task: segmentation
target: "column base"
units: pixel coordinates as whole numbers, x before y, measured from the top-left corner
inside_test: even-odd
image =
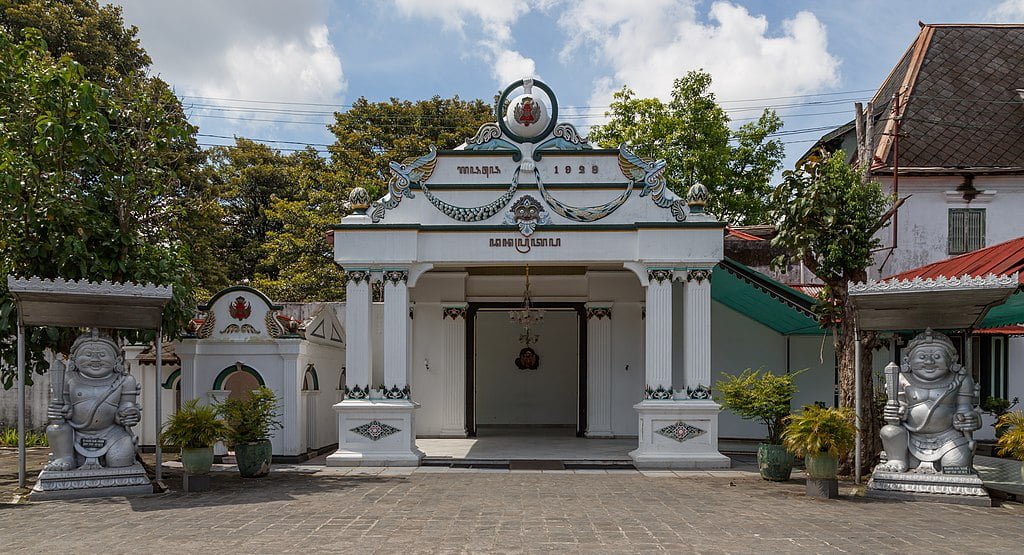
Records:
[[[709,400],[646,400],[633,406],[639,417],[638,448],[630,453],[636,467],[642,469],[718,469],[731,467],[731,460],[718,451],[718,427],[719,405]]]
[[[610,429],[604,430],[590,430],[586,431],[585,436],[588,438],[614,438],[614,435]]]
[[[338,449],[326,458],[327,466],[418,466],[424,455],[415,446],[414,410],[420,405],[407,400],[344,400],[333,407],[338,417]]]
[[[440,432],[438,437],[444,439],[463,439],[468,437],[467,431],[463,428],[464,429],[442,429]]]

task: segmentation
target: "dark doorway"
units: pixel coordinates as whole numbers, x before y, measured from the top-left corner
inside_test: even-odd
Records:
[[[495,311],[519,308],[521,304],[506,302],[494,303],[469,303],[467,311],[466,342],[466,424],[468,433],[472,438],[477,435],[477,321],[477,316],[480,311]],[[560,309],[575,311],[577,326],[577,359],[576,370],[577,382],[576,437],[583,437],[587,428],[586,397],[587,388],[586,377],[587,359],[586,331],[587,325],[585,304],[581,303],[538,302],[533,304],[536,308],[550,310]],[[541,368],[534,371],[543,371],[544,354],[541,349]]]

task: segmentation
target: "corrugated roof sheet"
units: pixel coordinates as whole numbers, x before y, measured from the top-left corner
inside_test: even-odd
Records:
[[[885,279],[907,280],[917,278],[959,277],[966,275],[978,277],[990,274],[1001,275],[1010,275],[1018,272],[1020,281],[1024,284],[1024,237],[1019,237],[999,244],[916,268],[891,276]]]
[[[818,324],[812,310],[815,300],[748,267],[728,258],[724,258],[712,276],[712,299],[784,335],[820,335],[826,333]]]

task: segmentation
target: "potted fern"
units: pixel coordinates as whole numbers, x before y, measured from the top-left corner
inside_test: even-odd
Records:
[[[1008,456],[1019,460],[1024,461],[1024,410],[1004,413],[999,419],[997,423],[997,429],[1001,429],[1002,433],[997,441],[998,452],[1000,456]],[[1024,465],[1021,466],[1021,478],[1024,482]]]
[[[738,376],[723,374],[723,379],[718,382],[715,388],[719,394],[716,398],[722,407],[733,411],[744,419],[761,421],[766,426],[767,434],[766,441],[759,445],[757,453],[758,466],[763,479],[774,481],[787,481],[790,477],[794,460],[792,456],[781,444],[781,435],[784,425],[784,419],[791,413],[791,402],[796,392],[795,377],[804,371],[777,374],[761,369],[755,370],[747,369]]]
[[[179,410],[167,420],[161,433],[161,439],[164,444],[179,447],[183,466],[186,472],[195,475],[207,474],[210,470],[214,459],[213,445],[224,437],[228,429],[219,418],[215,407],[207,405],[199,405],[196,398],[183,403]]]
[[[831,498],[838,495],[837,474],[839,458],[853,448],[855,440],[855,430],[852,411],[848,408],[827,408],[817,405],[804,407],[803,412],[786,417],[787,424],[782,434],[783,445],[792,454],[804,458],[808,479],[807,488],[808,494]]]
[[[228,430],[225,437],[234,450],[240,475],[244,477],[261,477],[269,474],[272,455],[271,435],[274,430],[282,428],[279,402],[274,392],[262,385],[259,389],[249,392],[246,398],[240,399],[228,398],[217,406],[217,411],[225,420]]]

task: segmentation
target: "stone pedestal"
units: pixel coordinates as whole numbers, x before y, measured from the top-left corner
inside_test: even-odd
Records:
[[[210,490],[211,478],[209,473],[205,474],[192,474],[187,472],[183,472],[183,492],[202,492]]]
[[[36,500],[68,499],[90,497],[133,496],[153,493],[153,487],[143,467],[137,462],[130,467],[79,469],[68,471],[55,471],[41,470],[31,494],[31,499]]]
[[[424,454],[415,447],[414,412],[420,405],[407,400],[361,400],[347,399],[333,406],[338,415],[339,442],[338,449],[327,457],[327,466],[418,466]]]
[[[982,506],[993,506],[992,499],[984,488],[981,479],[976,473],[963,475],[909,472],[885,472],[876,470],[869,481],[866,492],[867,497],[913,501],[921,501]]]
[[[718,427],[719,405],[709,400],[688,400],[684,401],[662,400],[646,400],[633,406],[639,416],[639,447],[630,453],[636,467],[643,469],[667,468],[676,469],[707,469],[730,468],[731,460],[718,451]]]
[[[834,479],[816,479],[808,478],[806,481],[806,496],[827,499],[833,499],[839,497],[838,488],[838,480]]]

